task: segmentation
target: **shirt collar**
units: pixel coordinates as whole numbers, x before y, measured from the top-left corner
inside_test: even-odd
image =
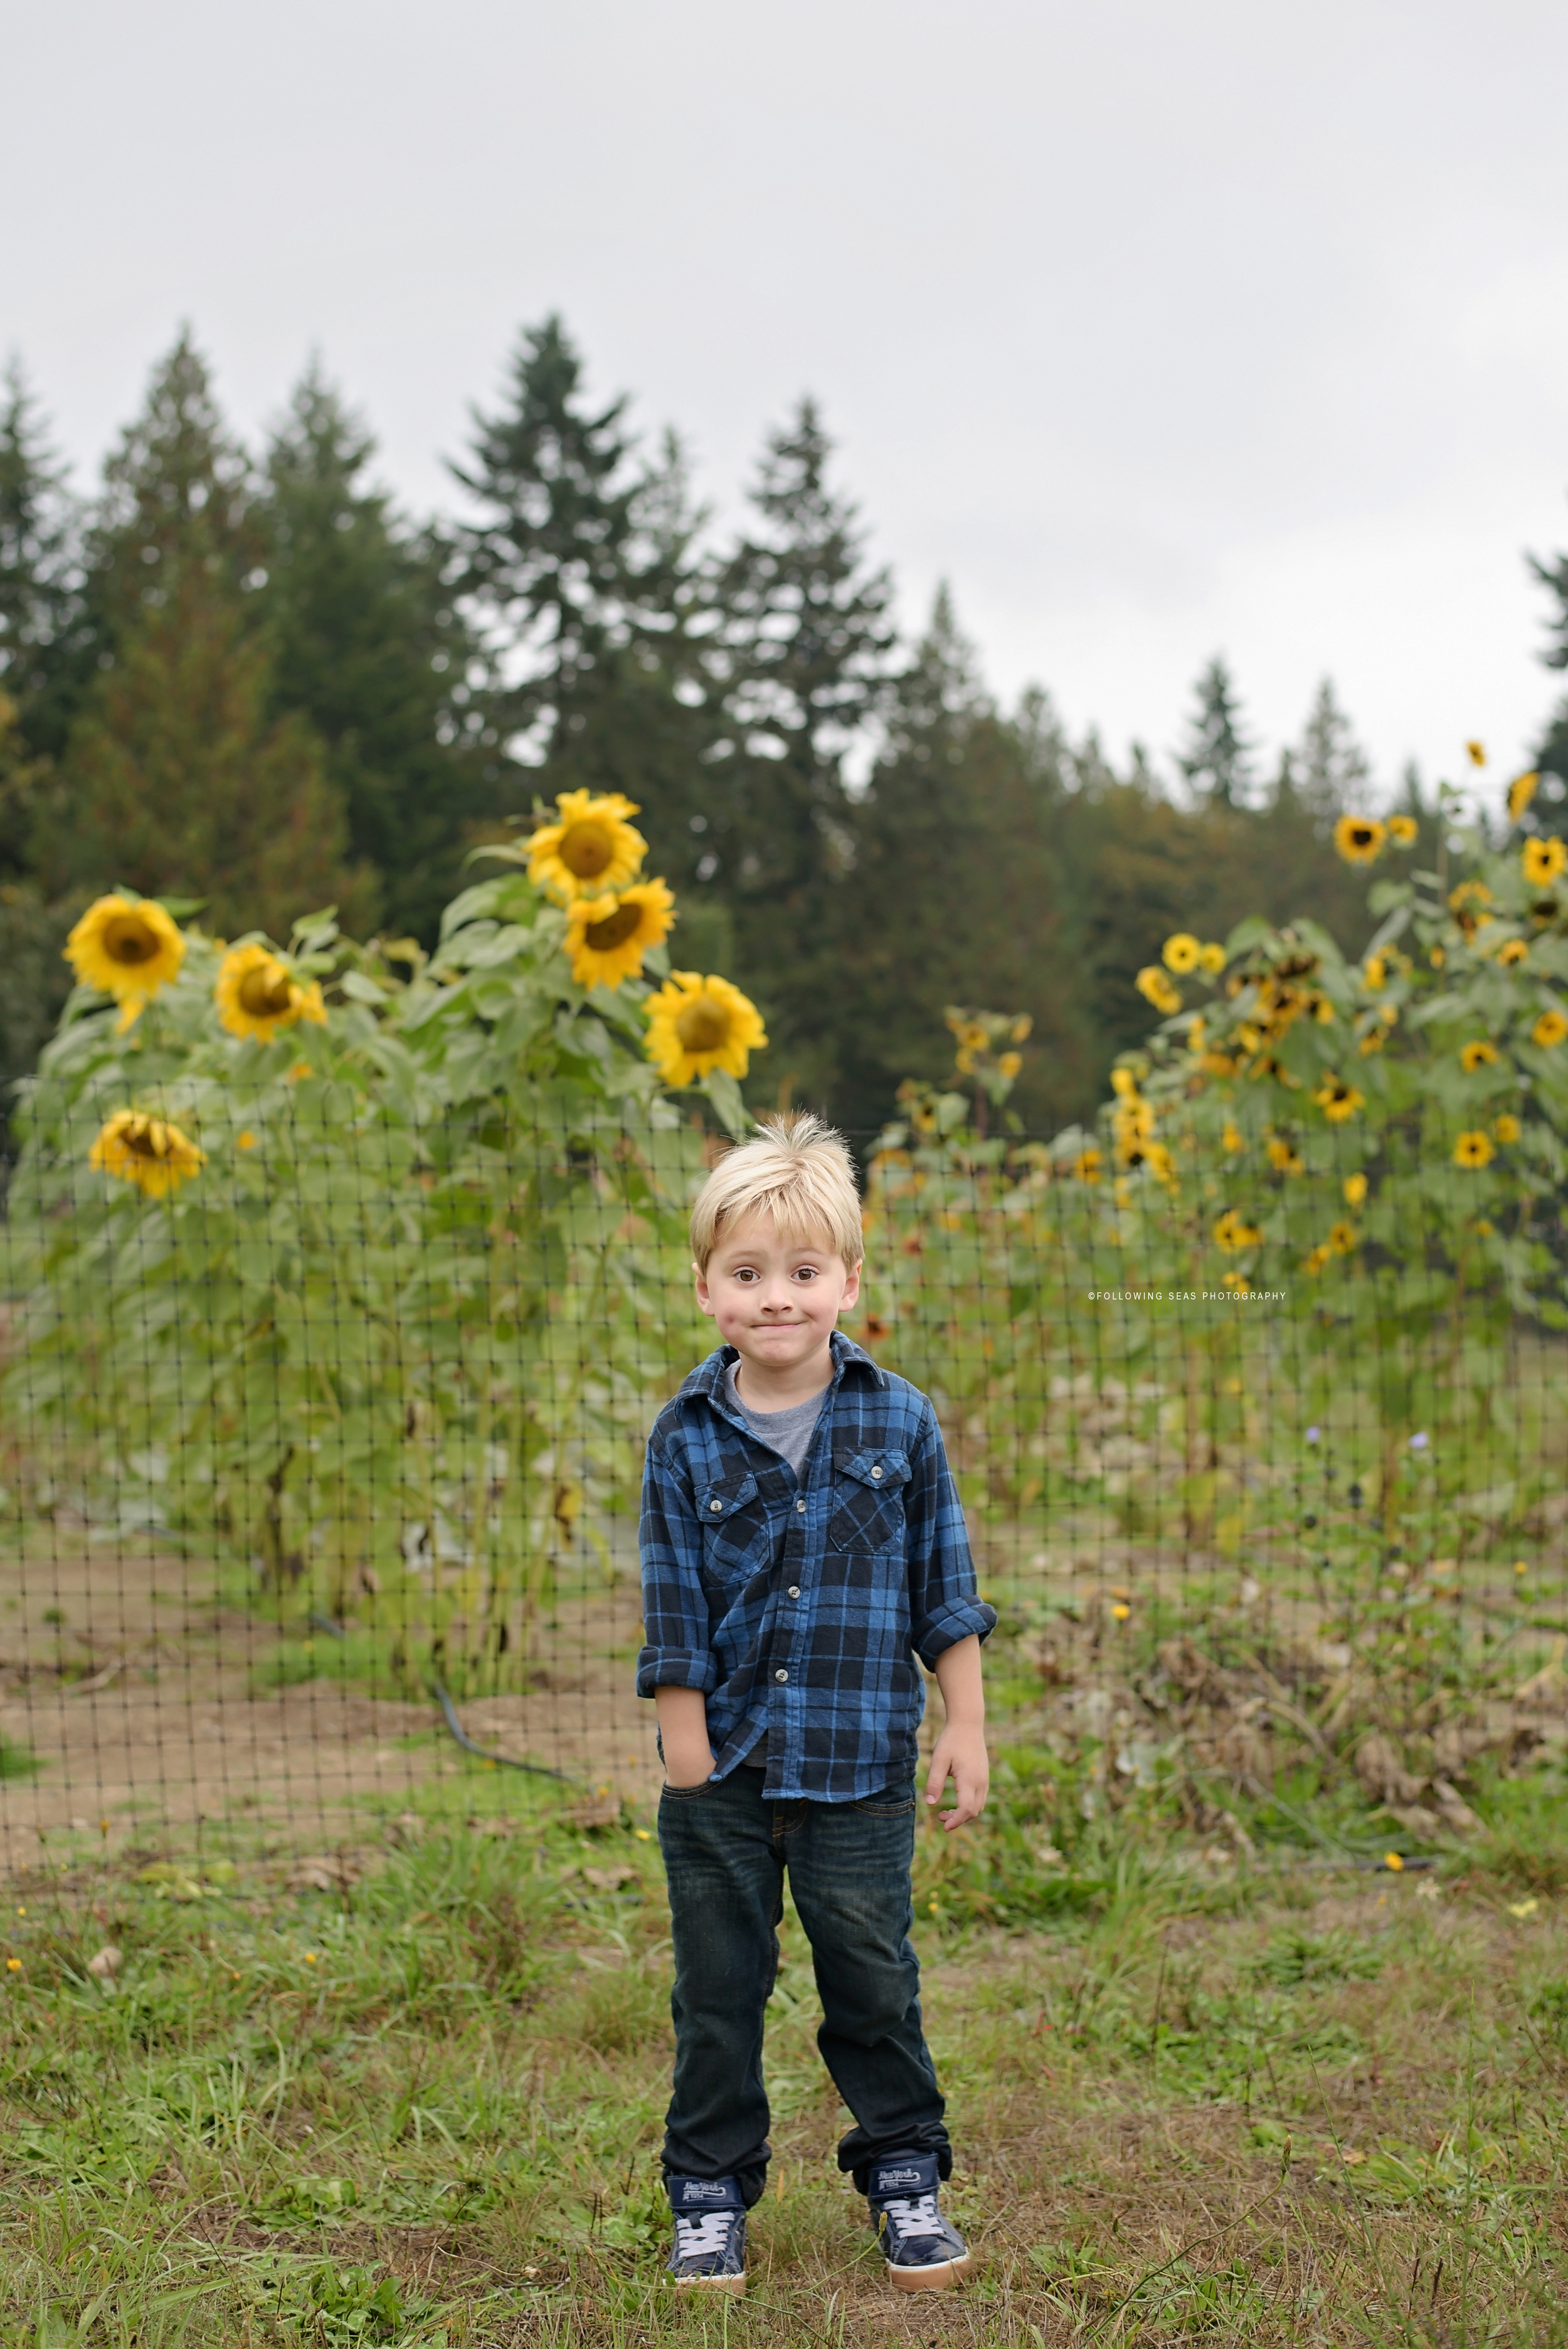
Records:
[[[865,1351],[837,1329],[830,1334],[830,1344],[835,1372],[830,1385],[830,1392],[850,1377],[884,1390],[890,1385],[889,1374]],[[716,1350],[687,1376],[681,1390],[684,1394],[701,1394],[723,1409],[725,1374],[729,1365],[740,1358],[737,1349],[726,1342]]]

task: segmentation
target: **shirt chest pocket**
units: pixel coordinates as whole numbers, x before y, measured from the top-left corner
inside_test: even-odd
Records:
[[[769,1518],[754,1473],[738,1464],[696,1490],[697,1515],[702,1526],[705,1567],[717,1579],[727,1583],[755,1571],[766,1562],[769,1549]]]
[[[833,1491],[827,1534],[828,1548],[838,1552],[873,1553],[902,1547],[904,1535],[904,1491],[912,1475],[905,1453],[870,1447],[856,1450],[835,1450],[833,1464]]]

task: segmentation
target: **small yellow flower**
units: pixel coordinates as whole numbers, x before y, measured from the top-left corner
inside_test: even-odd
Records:
[[[1297,1175],[1305,1173],[1305,1162],[1288,1140],[1280,1135],[1271,1135],[1265,1142],[1265,1151],[1271,1166],[1277,1172],[1289,1175]]]
[[[1379,992],[1387,983],[1387,966],[1385,958],[1380,955],[1374,955],[1367,957],[1363,967],[1363,976],[1366,987],[1372,992]]]
[[[1478,1170],[1486,1166],[1495,1155],[1494,1144],[1487,1133],[1480,1129],[1460,1133],[1452,1152],[1453,1162],[1461,1168]]]
[[[1556,880],[1568,867],[1568,848],[1558,836],[1527,840],[1522,853],[1522,867],[1525,880],[1531,886],[1545,886]]]
[[[1146,966],[1138,972],[1135,981],[1138,989],[1156,1010],[1170,1017],[1181,1009],[1181,996],[1160,966]]]
[[[1079,1180],[1088,1184],[1098,1184],[1102,1178],[1102,1154],[1098,1148],[1089,1147],[1078,1154],[1071,1163],[1071,1172]]]
[[[643,1008],[650,1026],[645,1050],[666,1084],[677,1087],[694,1084],[717,1068],[739,1080],[747,1074],[750,1054],[768,1044],[763,1022],[754,1005],[728,979],[676,971]]]
[[[1244,1138],[1233,1122],[1227,1119],[1222,1130],[1222,1145],[1227,1154],[1239,1154],[1244,1149]]]
[[[206,1155],[177,1125],[156,1116],[127,1109],[116,1112],[105,1122],[88,1154],[88,1164],[96,1170],[134,1185],[149,1197],[160,1198],[173,1193],[181,1182],[198,1174],[206,1162]]]
[[[1119,1622],[1124,1622],[1130,1619],[1131,1607],[1124,1602],[1116,1602],[1111,1606],[1110,1612],[1114,1619]]]
[[[1332,1260],[1334,1250],[1325,1243],[1314,1247],[1304,1260],[1304,1270],[1310,1276],[1315,1276],[1323,1271]]]
[[[88,907],[70,931],[64,952],[80,982],[112,996],[122,1007],[118,1030],[123,1033],[134,1023],[149,999],[177,978],[186,953],[186,940],[165,909],[153,900],[134,900],[116,892],[100,898]]]
[[[1137,1074],[1130,1067],[1118,1066],[1112,1070],[1110,1079],[1112,1090],[1121,1099],[1130,1099],[1137,1096],[1139,1081]]]
[[[1358,1236],[1352,1226],[1345,1221],[1335,1223],[1327,1236],[1327,1245],[1335,1254],[1348,1254],[1357,1244]]]
[[[1328,1075],[1315,1093],[1313,1098],[1329,1122],[1338,1123],[1347,1121],[1364,1105],[1365,1096],[1336,1075]]]
[[[1406,1863],[1398,1852],[1389,1851],[1384,1854],[1384,1867],[1391,1872],[1399,1873],[1404,1871]]]
[[[1460,1056],[1464,1072],[1470,1074],[1485,1066],[1497,1064],[1499,1058],[1496,1047],[1485,1039],[1470,1040],[1461,1047]]]
[[[286,961],[263,945],[254,942],[229,949],[220,968],[213,992],[222,1025],[230,1034],[264,1043],[272,1041],[278,1030],[304,1019],[320,1025],[327,1019],[319,983],[297,980]]]
[[[1202,946],[1199,958],[1202,968],[1210,975],[1217,975],[1223,970],[1226,958],[1225,947],[1218,942],[1207,942]]]
[[[22,1961],[15,1957],[8,1957],[5,1961],[7,1971],[11,1972],[18,1972],[23,1970]]]
[[[254,1132],[249,1129],[244,1129],[236,1136],[236,1145],[239,1150],[248,1152],[257,1147],[258,1138]]]
[[[1166,938],[1161,951],[1163,963],[1168,969],[1179,975],[1186,975],[1201,966],[1202,949],[1200,941],[1190,933],[1176,933]]]
[[[1520,774],[1510,784],[1507,796],[1507,811],[1511,822],[1517,824],[1532,802],[1539,785],[1540,778],[1539,771],[1532,770]]]
[[[1486,763],[1486,753],[1480,741],[1474,740],[1467,740],[1464,747],[1472,765],[1478,769],[1483,768]]]
[[[1225,1273],[1222,1278],[1222,1287],[1237,1294],[1250,1293],[1250,1283],[1246,1276],[1233,1269]]]
[[[663,879],[653,879],[600,897],[579,896],[568,908],[566,945],[577,985],[586,989],[598,986],[615,988],[641,972],[646,954],[665,939],[676,917],[674,897]]]
[[[1016,1081],[1022,1069],[1022,1057],[1016,1050],[1010,1050],[1000,1055],[997,1061],[998,1075],[1009,1082]]]
[[[1346,814],[1339,819],[1334,829],[1335,846],[1344,860],[1356,864],[1367,864],[1376,860],[1381,850],[1387,836],[1387,826],[1378,820]]]
[[[1187,1049],[1195,1054],[1202,1053],[1205,1046],[1207,1035],[1207,1024],[1202,1014],[1194,1016],[1189,1024],[1187,1034]]]
[[[1212,1237],[1217,1245],[1227,1252],[1237,1252],[1260,1245],[1263,1239],[1262,1230],[1247,1224],[1234,1209],[1224,1212],[1214,1225]]]
[[[1441,969],[1446,962],[1445,949],[1440,946],[1434,945],[1429,951],[1429,966],[1435,969]]]
[[[1399,847],[1407,848],[1414,844],[1418,835],[1418,824],[1413,817],[1405,813],[1395,813],[1388,818],[1388,830],[1391,840]]]
[[[1359,1209],[1364,1203],[1367,1195],[1367,1178],[1364,1173],[1357,1172],[1345,1178],[1343,1185],[1343,1195],[1347,1205],[1354,1210]]]
[[[1506,940],[1498,949],[1497,957],[1499,964],[1504,967],[1514,967],[1523,962],[1528,957],[1528,945],[1522,939],[1516,937]]]
[[[564,905],[584,895],[596,898],[620,891],[632,882],[646,854],[647,843],[625,819],[641,811],[620,792],[595,797],[587,789],[557,794],[558,822],[536,830],[530,843],[529,879]]]
[[[1532,1041],[1542,1049],[1553,1049],[1559,1045],[1568,1034],[1568,1017],[1554,1007],[1542,1013],[1532,1030]]]
[[[1519,1120],[1512,1113],[1501,1113],[1493,1122],[1492,1132],[1497,1142],[1503,1146],[1512,1145],[1519,1141],[1522,1130]]]

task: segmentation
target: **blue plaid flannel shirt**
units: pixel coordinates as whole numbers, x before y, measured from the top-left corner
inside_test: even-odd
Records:
[[[737,1351],[725,1344],[700,1364],[656,1419],[647,1448],[640,1533],[645,1638],[637,1666],[637,1693],[649,1698],[661,1684],[702,1690],[717,1779],[728,1775],[767,1733],[766,1798],[854,1801],[913,1775],[925,1692],[915,1656],[930,1666],[954,1642],[995,1628],[995,1610],[979,1599],[965,1524],[934,1410],[923,1394],[835,1331],[830,1341],[835,1369],[799,1478],[725,1402],[724,1374]]]

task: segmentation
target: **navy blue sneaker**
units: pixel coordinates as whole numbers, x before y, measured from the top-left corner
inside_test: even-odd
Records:
[[[966,2273],[971,2259],[962,2235],[941,2214],[938,2202],[939,2167],[936,2153],[914,2152],[887,2156],[872,2164],[868,2195],[873,2227],[885,2253],[889,2279],[899,2290],[944,2290]]]
[[[735,2176],[714,2179],[666,2175],[666,2185],[675,2216],[675,2242],[666,2271],[677,2286],[702,2286],[745,2295],[746,2214]]]

